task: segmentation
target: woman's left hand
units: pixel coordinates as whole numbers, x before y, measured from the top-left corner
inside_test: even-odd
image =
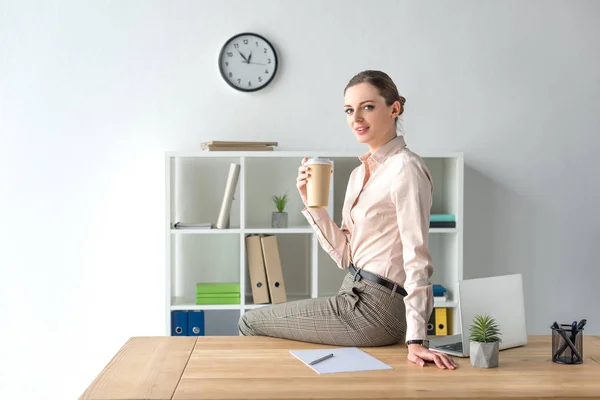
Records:
[[[408,359],[416,364],[420,366],[424,366],[426,361],[433,362],[441,369],[455,369],[456,365],[452,359],[446,355],[438,352],[432,351],[423,346],[419,344],[408,344]]]

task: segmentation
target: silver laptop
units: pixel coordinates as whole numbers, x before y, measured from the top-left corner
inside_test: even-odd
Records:
[[[527,340],[523,288],[521,274],[508,275],[458,281],[458,317],[461,334],[431,337],[429,344],[430,349],[460,357],[469,357],[469,342],[470,328],[476,315],[489,315],[495,319],[501,334],[500,350],[526,345]]]

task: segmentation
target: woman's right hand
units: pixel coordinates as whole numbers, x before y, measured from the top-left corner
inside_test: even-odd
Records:
[[[308,158],[306,157],[301,160],[301,165],[298,169],[297,186],[299,193],[303,202],[306,207],[308,206],[307,193],[307,189],[306,187],[307,183],[307,179],[310,175],[310,168],[306,164]]]

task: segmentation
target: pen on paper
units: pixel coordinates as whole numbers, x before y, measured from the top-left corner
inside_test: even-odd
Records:
[[[331,353],[327,355],[317,359],[310,362],[309,365],[311,365],[311,366],[315,364],[325,360],[334,356],[334,355],[335,354]]]

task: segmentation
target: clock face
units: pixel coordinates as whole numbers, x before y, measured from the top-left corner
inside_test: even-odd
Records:
[[[221,75],[229,85],[238,90],[248,92],[259,90],[267,86],[272,80],[276,73],[278,65],[278,61],[276,53],[272,45],[264,38],[258,34],[250,33],[243,33],[230,38],[225,44],[221,50],[219,57],[219,67]]]

